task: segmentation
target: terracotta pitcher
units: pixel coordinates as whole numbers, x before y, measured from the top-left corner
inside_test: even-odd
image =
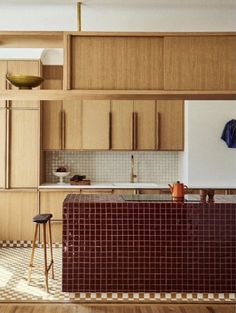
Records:
[[[170,183],[169,185],[171,192],[173,200],[174,199],[183,199],[185,193],[188,188],[187,186],[182,183],[181,184],[178,180],[177,182],[171,185]]]

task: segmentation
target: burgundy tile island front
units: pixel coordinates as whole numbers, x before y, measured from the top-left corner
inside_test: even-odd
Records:
[[[67,195],[63,205],[63,269],[62,286],[64,292],[165,292],[236,293],[236,196],[217,196],[214,203],[204,203],[190,200],[183,202],[161,201],[125,201],[121,196],[109,195]]]

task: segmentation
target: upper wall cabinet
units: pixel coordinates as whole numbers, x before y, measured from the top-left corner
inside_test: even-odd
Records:
[[[201,91],[212,90],[236,90],[236,38],[235,33],[230,33],[109,33],[73,33],[65,36],[65,62],[64,89],[108,90],[174,90],[178,91],[185,90]]]
[[[164,76],[164,89],[169,90],[236,90],[236,36],[182,36],[176,37],[164,37],[164,67],[165,71]]]
[[[82,104],[82,148],[85,150],[109,150],[110,146],[110,100],[85,100]]]
[[[123,89],[127,90],[136,89],[163,89],[163,38],[159,37],[131,36],[71,36],[71,65],[70,69],[71,73],[71,89]]]
[[[180,150],[180,151],[184,149],[184,104],[182,100],[157,100],[156,103],[156,150],[164,150],[171,151]]]

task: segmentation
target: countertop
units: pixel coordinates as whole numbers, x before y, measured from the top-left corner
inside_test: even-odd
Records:
[[[203,205],[212,205],[219,204],[223,205],[227,203],[228,204],[236,205],[236,195],[214,195],[214,202],[200,202],[200,198],[199,195],[191,195],[189,194],[185,196],[186,201],[173,201],[169,199],[165,200],[157,201],[159,200],[152,201],[147,200],[137,201],[125,201],[121,195],[112,195],[96,194],[98,195],[92,194],[88,195],[82,194],[68,194],[64,201],[64,205],[70,205],[68,204],[79,205],[83,205],[87,203],[101,204],[102,203],[116,204],[119,203],[125,203],[133,205],[134,203],[138,206],[141,203],[160,203],[165,205],[167,202],[172,207],[176,206],[180,207],[194,203],[198,205],[196,206]]]
[[[94,182],[90,185],[72,185],[68,183],[62,185],[55,183],[44,183],[38,187],[40,188],[38,189],[169,189],[168,182],[164,183],[146,183],[138,182],[134,183],[124,182],[113,183],[109,182]],[[191,185],[187,187],[190,189],[207,189],[205,188],[214,189],[236,189],[236,185],[234,186],[225,186],[207,185],[201,184],[203,185]]]
[[[93,183],[90,185],[75,185],[65,184],[61,185],[56,183],[45,183],[39,186],[39,189],[169,189],[168,183],[126,183],[128,182],[121,183],[123,182],[115,183],[105,182],[103,183]]]

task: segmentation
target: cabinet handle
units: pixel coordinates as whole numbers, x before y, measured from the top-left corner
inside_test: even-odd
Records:
[[[137,150],[137,144],[138,140],[137,135],[139,134],[137,134],[138,118],[138,113],[136,112],[134,112],[134,150]]]
[[[65,149],[66,139],[66,112],[64,111],[62,111],[62,149]]]
[[[131,119],[131,148],[133,151],[134,147],[134,112],[132,112]]]
[[[160,148],[160,112],[157,112],[156,115],[156,150],[159,150]]]
[[[59,135],[60,147],[62,150],[62,111],[60,111],[59,114]]]
[[[113,149],[112,148],[112,112],[109,112],[109,150]]]
[[[5,185],[6,189],[9,189],[10,187],[10,111],[8,108],[6,111],[6,159],[5,157],[6,163],[6,168],[5,181]]]

